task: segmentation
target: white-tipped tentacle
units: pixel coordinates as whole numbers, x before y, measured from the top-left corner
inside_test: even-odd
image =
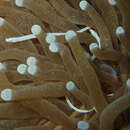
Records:
[[[38,35],[41,33],[42,29],[40,26],[41,25],[33,25],[31,29],[32,34],[25,35],[25,36],[11,37],[5,39],[5,40],[8,44],[9,41],[9,43],[13,43],[20,42],[28,40],[35,39],[37,38],[37,34]],[[52,33],[49,32],[45,34],[48,36],[48,37],[46,37],[47,44],[48,43],[52,42],[50,41],[49,40],[50,35],[51,36],[65,36],[65,33],[60,33],[56,32]],[[85,27],[85,28],[78,30],[77,33],[82,33],[88,30],[90,30],[90,27]],[[4,20],[0,20],[2,21]],[[4,22],[0,22],[2,23]]]
[[[24,1],[25,0],[15,0],[15,2],[16,6],[21,7],[23,7]]]
[[[4,40],[8,43],[13,43],[20,42],[28,40],[35,39],[37,37],[35,35],[31,34],[27,35],[18,37],[7,38]]]
[[[5,101],[11,101],[12,99],[12,89],[7,88],[7,89],[2,90],[1,94],[0,92],[1,98]]]
[[[26,61],[27,65],[31,66],[32,65],[36,65],[38,63],[38,59],[35,57],[32,56],[28,57]]]
[[[130,77],[126,82],[127,87],[130,88]]]
[[[90,128],[90,124],[86,121],[79,121],[77,124],[77,128],[81,130],[88,130]]]
[[[68,104],[70,108],[79,113],[80,113],[86,114],[91,112],[95,109],[93,108],[89,110],[83,110],[79,109],[72,104],[67,96],[65,96],[67,104]]]
[[[27,73],[27,65],[25,64],[20,64],[19,66],[18,64],[17,71],[18,73],[23,75]]]
[[[38,71],[38,67],[36,65],[32,65],[28,67],[27,70],[28,74],[33,75],[31,76],[35,76],[36,75]]]
[[[108,2],[110,5],[115,6],[117,4],[117,0],[108,0]]]
[[[118,26],[116,30],[116,34],[117,36],[120,35],[124,35],[125,34],[125,30],[122,26]]]
[[[0,63],[0,70],[6,70],[6,65],[4,63]]]

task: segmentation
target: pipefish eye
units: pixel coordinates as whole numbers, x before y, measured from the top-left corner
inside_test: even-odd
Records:
[[[112,130],[129,128],[129,117],[128,119],[130,103],[129,104],[130,94],[129,90],[130,82],[129,75],[130,77],[130,43],[129,45],[130,37],[130,13],[130,2],[127,0],[97,0],[93,1],[87,0],[48,0],[1,0],[0,3],[0,83],[0,125],[0,129],[27,130],[38,129],[73,130],[87,130],[91,129],[100,130]]]

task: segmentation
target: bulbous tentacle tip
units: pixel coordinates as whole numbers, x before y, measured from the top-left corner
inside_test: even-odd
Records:
[[[39,60],[35,57],[32,56],[28,57],[26,61],[27,65],[31,66],[32,65],[36,65],[38,61]]]
[[[85,10],[89,7],[89,3],[85,0],[82,0],[79,4],[79,6],[81,10]]]
[[[79,121],[77,124],[77,128],[81,130],[88,130],[90,128],[90,124],[88,122],[84,121]]]
[[[27,70],[28,74],[32,75],[32,76],[36,75],[38,71],[38,67],[36,65],[32,65],[28,67]]]
[[[122,26],[118,26],[120,27],[117,27],[116,31],[116,35],[121,35],[125,34],[125,30]]]
[[[5,101],[11,101],[12,99],[12,91],[13,93],[12,89],[7,88],[9,89],[4,89],[1,93],[1,98]]]
[[[6,65],[2,63],[0,63],[0,70],[6,70]]]
[[[45,39],[48,44],[50,44],[56,42],[56,36],[52,35],[53,34],[48,34]]]
[[[23,7],[24,3],[24,0],[15,0],[15,2],[16,6],[21,7]]]
[[[89,49],[92,50],[100,47],[98,45],[97,43],[92,43],[89,45]]]
[[[72,81],[70,81],[66,83],[66,89],[69,91],[71,91],[75,89],[75,87],[76,87],[74,82]]]
[[[49,49],[52,53],[56,53],[59,52],[59,48],[57,44],[58,43],[52,43],[49,45]]]
[[[33,25],[31,29],[31,32],[35,35],[39,35],[42,31],[42,29],[40,25]]]
[[[77,33],[75,31],[71,30],[70,30],[66,32],[65,37],[65,38],[67,41],[72,39],[77,36]]]
[[[26,74],[27,70],[27,65],[23,64],[19,64],[21,65],[18,65],[17,70],[18,73],[23,75]]]
[[[4,25],[4,24],[6,21],[4,18],[0,17],[0,26]]]
[[[127,87],[129,87],[130,89],[130,77],[126,82]]]
[[[108,0],[108,2],[110,5],[115,6],[117,4],[117,0]]]

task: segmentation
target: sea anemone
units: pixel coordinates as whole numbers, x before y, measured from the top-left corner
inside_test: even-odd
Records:
[[[129,111],[130,103],[130,60],[129,62],[130,54],[130,1],[128,0],[1,0],[0,3],[0,72],[0,130],[123,130],[130,129],[130,109]]]

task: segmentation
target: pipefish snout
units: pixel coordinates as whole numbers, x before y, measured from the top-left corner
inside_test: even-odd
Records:
[[[68,0],[1,0],[0,3],[0,81],[0,130],[121,130],[130,129],[129,109],[130,105],[130,94],[129,90],[130,86],[130,44],[129,46],[130,36],[130,4],[129,0]]]

